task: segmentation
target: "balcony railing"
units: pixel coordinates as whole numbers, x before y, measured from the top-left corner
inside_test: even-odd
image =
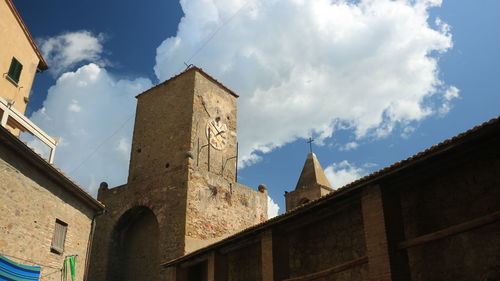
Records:
[[[8,103],[4,98],[0,97],[0,125],[7,128],[7,124],[14,129],[18,129],[23,132],[26,132],[36,137],[46,145],[50,148],[49,163],[53,163],[54,160],[55,150],[58,140],[48,135],[25,116],[19,112]]]

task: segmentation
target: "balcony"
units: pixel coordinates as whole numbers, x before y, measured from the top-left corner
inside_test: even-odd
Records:
[[[48,135],[25,116],[12,107],[10,103],[6,100],[0,96],[0,125],[6,128],[10,128],[31,134],[37,138],[46,145],[50,148],[49,163],[52,164],[54,160],[55,150],[58,140]]]

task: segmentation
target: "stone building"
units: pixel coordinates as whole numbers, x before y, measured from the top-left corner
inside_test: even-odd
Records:
[[[170,270],[165,272],[167,280],[177,281],[276,280],[292,281],[317,280],[411,280],[415,281],[440,280],[468,281],[472,280],[489,281],[500,280],[500,117],[455,137],[307,203],[299,206],[284,214],[249,228],[215,243],[175,259],[165,261],[162,266]],[[308,186],[317,191],[328,184],[319,176],[310,176],[319,169],[314,155],[309,155],[297,187],[299,191]],[[291,197],[289,192],[286,199],[301,203],[313,198],[303,196]]]
[[[61,270],[65,256],[77,255],[77,280],[83,280],[88,259],[94,220],[97,215],[103,212],[104,206],[35,152],[7,130],[0,125],[0,254],[16,262],[23,264],[41,266],[42,268],[40,280],[61,280]]]
[[[35,73],[47,69],[47,65],[11,0],[0,0],[0,41],[2,45],[0,49],[0,67],[4,74],[0,79],[0,240],[0,255],[7,258],[1,261],[41,267],[40,280],[61,280],[63,261],[68,256],[76,256],[76,275],[79,281],[85,278],[95,217],[104,211],[104,206],[80,187],[65,176],[51,164],[57,142],[29,120],[24,114]],[[33,134],[52,149],[47,161],[18,139],[20,131]],[[5,277],[6,272],[1,271],[0,280],[12,280]]]
[[[127,184],[110,189],[103,183],[99,189],[98,199],[106,205],[110,212],[98,218],[90,268],[91,280],[165,280],[167,273],[160,273],[160,263],[186,254],[267,219],[267,190],[262,187],[258,191],[237,183],[237,171],[236,94],[197,67],[191,67],[182,73],[156,86],[137,96],[138,101]]]

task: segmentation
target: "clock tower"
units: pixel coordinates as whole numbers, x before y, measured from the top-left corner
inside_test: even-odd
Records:
[[[236,182],[238,153],[236,119],[237,94],[232,91],[199,68],[191,67],[180,74],[138,95],[138,100],[131,152],[128,181],[125,185],[110,189],[105,185],[100,186],[98,197],[108,208],[108,213],[98,218],[90,269],[91,280],[162,280],[168,274],[160,274],[159,264],[193,251],[267,219],[267,191],[253,189]]]

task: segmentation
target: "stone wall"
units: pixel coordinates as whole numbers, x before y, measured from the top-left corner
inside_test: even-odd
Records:
[[[318,184],[313,186],[309,186],[303,189],[297,189],[293,191],[289,192],[285,192],[286,211],[289,211],[303,204],[308,202],[313,201],[331,192],[332,191]]]
[[[202,170],[209,171],[215,175],[221,176],[231,182],[236,182],[237,140],[237,98],[201,73],[195,71],[195,83],[192,110],[191,148],[190,150],[193,154],[193,167]],[[228,132],[224,132],[226,145],[221,151],[211,146],[207,146],[208,142],[207,134],[206,130],[208,122],[219,118],[221,123],[225,124]]]
[[[94,212],[77,197],[63,188],[47,174],[43,173],[11,150],[5,144],[0,143],[0,253],[17,262],[29,265],[42,264],[41,280],[60,280],[64,257],[70,255],[77,255],[77,280],[83,280],[91,223]],[[63,254],[51,252],[51,243],[57,218],[68,225]]]
[[[219,240],[253,225],[260,223],[267,219],[267,192],[260,192],[243,185],[229,181],[219,176],[211,174],[205,171],[197,170],[190,173],[188,199],[186,221],[186,252],[190,252]]]
[[[128,216],[128,212],[139,207],[147,208],[153,213],[158,225],[158,234],[154,236],[158,245],[158,258],[156,262],[159,266],[161,261],[169,260],[184,254],[184,248],[186,197],[186,180],[182,181],[184,171],[172,171],[161,176],[155,177],[150,180],[132,183],[111,189],[103,188],[99,189],[98,199],[106,205],[109,211],[105,215],[98,217],[90,268],[91,280],[108,280],[109,271],[112,266],[113,259],[117,259],[112,248],[120,223],[124,220],[128,220],[130,224],[135,224],[136,216]],[[139,231],[138,235],[142,235]]]
[[[161,84],[152,88],[138,96],[138,99],[134,129],[129,170],[128,183],[139,182],[174,171],[186,168],[187,160],[187,153],[190,149],[191,126],[192,127],[194,72],[190,71],[165,84]]]
[[[467,161],[451,161],[444,163],[433,163],[440,166],[439,173],[427,170],[420,171],[421,177],[400,183],[399,187],[405,187],[401,194],[402,207],[406,238],[412,238],[427,234],[482,217],[499,210],[500,200],[500,159],[498,151],[483,149],[476,152],[476,157]],[[425,280],[491,280],[487,278],[500,278],[500,246],[499,242],[500,224],[496,222],[482,227],[411,248],[408,251],[412,280],[416,281]]]
[[[227,261],[228,281],[262,280],[261,263],[261,248],[260,243],[256,243],[232,251],[227,254]]]
[[[361,213],[361,206],[358,199],[347,204],[340,204],[333,209],[340,209],[333,214],[309,224],[301,224],[300,228],[294,229],[288,232],[290,277],[295,277],[317,272],[363,257],[366,253],[363,228],[363,219]],[[316,280],[362,280],[366,277],[367,267],[352,267],[351,269],[329,275]],[[316,212],[308,218],[314,221],[314,218],[322,215],[321,212]]]

